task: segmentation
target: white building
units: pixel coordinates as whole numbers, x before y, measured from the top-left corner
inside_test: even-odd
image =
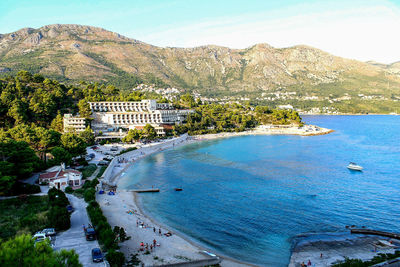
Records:
[[[64,132],[81,132],[85,130],[86,128],[86,119],[82,117],[76,116],[71,115],[73,114],[64,114],[63,123],[64,128]]]
[[[289,104],[285,105],[278,105],[279,110],[280,109],[284,109],[291,110],[293,109],[293,106]]]
[[[164,135],[166,130],[168,130],[172,127],[164,127],[167,125],[181,124],[192,110],[181,110],[173,109],[173,106],[169,103],[157,103],[156,100],[143,100],[141,101],[119,102],[111,102],[107,101],[99,102],[88,102],[91,108],[93,121],[92,122],[92,129],[96,132],[102,131],[103,132],[115,131],[116,128],[123,128],[128,129],[139,128],[149,124],[156,128],[158,135]]]
[[[193,110],[182,110],[174,109],[171,103],[159,103],[155,100],[144,100],[140,101],[116,102],[109,101],[93,102],[89,102],[92,113],[91,117],[92,119],[91,126],[95,133],[99,133],[101,131],[103,134],[101,138],[121,138],[121,132],[116,137],[117,129],[131,129],[141,127],[150,124],[154,127],[159,135],[165,135],[165,130],[170,130],[172,125],[182,123]],[[74,117],[70,114],[66,114],[64,117],[64,131],[73,131],[80,132],[86,129],[86,122],[85,118],[78,117]]]
[[[39,175],[39,183],[48,183],[50,189],[51,188],[55,188],[64,191],[67,186],[69,186],[73,188],[74,189],[80,188],[82,185],[82,173],[76,170],[70,169],[65,169],[62,167],[58,170],[44,173]]]

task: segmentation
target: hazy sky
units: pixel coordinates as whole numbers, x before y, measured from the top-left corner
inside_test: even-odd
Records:
[[[267,43],[275,47],[286,47],[299,44],[306,44],[326,51],[336,55],[365,61],[370,60],[386,63],[400,61],[400,0],[344,0],[331,1],[327,0],[283,0],[279,1],[259,0],[197,0],[133,0],[129,1],[115,0],[0,0],[0,33],[9,33],[24,27],[37,28],[48,24],[63,23],[98,26],[154,45],[164,46],[190,47],[209,44],[213,44],[237,48],[244,48],[259,43]]]

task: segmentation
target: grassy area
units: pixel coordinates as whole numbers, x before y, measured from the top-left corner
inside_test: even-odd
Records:
[[[96,177],[96,178],[100,178],[103,174],[107,168],[107,166],[102,166],[99,172]]]
[[[132,148],[128,148],[120,152],[118,155],[121,155],[131,151],[137,150],[137,147],[130,147]]]
[[[33,233],[47,227],[48,220],[47,215],[49,208],[48,196],[29,196],[25,198],[14,198],[0,201],[0,239],[6,239],[11,238],[17,234],[26,233]]]
[[[96,171],[97,167],[97,165],[95,164],[88,164],[90,165],[86,166],[82,169],[82,173],[83,179],[85,179],[89,177]]]

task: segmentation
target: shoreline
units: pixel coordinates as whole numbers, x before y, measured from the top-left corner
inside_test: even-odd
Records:
[[[373,235],[357,234],[351,234],[349,230],[345,232],[308,233],[307,233],[296,236],[293,240],[293,246],[289,264],[288,267],[296,267],[301,266],[301,263],[306,263],[310,260],[313,266],[329,266],[339,261],[343,261],[347,257],[351,259],[360,259],[364,261],[369,260],[380,253],[394,253],[395,249],[393,247],[382,245],[379,241],[383,240],[390,242],[391,238]]]
[[[134,201],[138,209],[143,215],[144,216],[156,225],[160,226],[165,229],[169,231],[174,233],[179,236],[187,242],[193,246],[197,248],[202,251],[209,251],[214,249],[210,248],[209,248],[200,243],[186,234],[176,229],[170,227],[164,223],[162,223],[154,218],[154,217],[149,215],[148,212],[146,213],[143,208],[139,198],[138,197],[138,193],[134,192],[132,192]],[[260,265],[255,264],[242,261],[236,259],[226,255],[218,253],[213,253],[215,254],[222,259],[228,261],[224,263],[228,263],[232,264],[232,262],[238,264],[240,264],[236,266],[246,266],[259,267]],[[226,265],[221,262],[221,266],[225,266]],[[227,266],[231,266],[233,265],[229,265]],[[173,231],[170,230],[172,229]]]
[[[186,135],[159,143],[147,145],[135,150],[119,156],[115,157],[113,161],[119,157],[125,160],[124,166],[120,163],[110,163],[111,169],[109,172],[109,177],[103,177],[106,184],[111,184],[117,186],[120,178],[124,175],[126,170],[136,161],[153,154],[168,149],[202,141],[242,136],[255,135],[289,135],[310,136],[330,134],[334,130],[308,125],[302,128],[290,126],[265,128],[257,128],[251,131],[237,132],[224,132],[216,134],[211,134],[191,136]],[[119,198],[118,194],[123,198],[121,202],[112,206],[117,206],[121,207],[122,202],[126,205],[131,206],[138,211],[137,220],[142,220],[143,218],[150,223],[158,228],[172,232],[178,239],[175,244],[169,244],[168,246],[173,247],[177,245],[178,249],[183,247],[186,249],[179,251],[186,255],[186,260],[195,258],[196,260],[205,258],[199,256],[199,252],[204,250],[209,251],[214,249],[205,247],[201,243],[185,234],[156,220],[156,219],[145,212],[136,193],[130,191],[117,189],[117,194],[114,198]],[[120,225],[123,220],[119,220],[119,216],[116,216],[114,208],[109,212],[106,206],[111,202],[102,202],[101,199],[105,197],[99,195],[99,203],[109,222],[113,226],[117,225],[124,227],[128,235],[136,235],[136,241],[140,242],[142,235],[130,224],[125,222],[124,225]],[[222,259],[221,266],[226,267],[230,266],[235,267],[251,266],[256,267],[260,266],[252,263],[244,262],[223,254],[217,253],[213,253]],[[131,242],[125,241],[121,249],[128,258],[132,248],[139,248]],[[154,259],[160,257],[155,255],[153,260],[140,254],[140,258],[146,265],[157,265]],[[177,259],[169,255],[168,261],[172,263],[176,263]],[[131,194],[131,202],[126,198],[130,198],[125,194]],[[165,257],[168,255],[161,254]]]

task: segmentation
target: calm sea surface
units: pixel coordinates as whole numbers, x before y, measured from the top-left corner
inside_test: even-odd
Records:
[[[306,122],[335,130],[333,134],[311,137],[289,136],[248,136],[206,141],[169,150],[150,156],[135,163],[120,180],[121,188],[145,188],[153,186],[161,188],[161,193],[140,195],[144,209],[158,220],[184,233],[193,239],[214,250],[232,257],[264,266],[286,266],[289,262],[292,238],[301,233],[343,232],[346,225],[355,225],[390,231],[400,231],[400,116],[308,116],[303,118]],[[349,161],[353,161],[365,167],[364,172],[351,172],[346,167]],[[175,192],[174,187],[183,187],[183,192]]]

